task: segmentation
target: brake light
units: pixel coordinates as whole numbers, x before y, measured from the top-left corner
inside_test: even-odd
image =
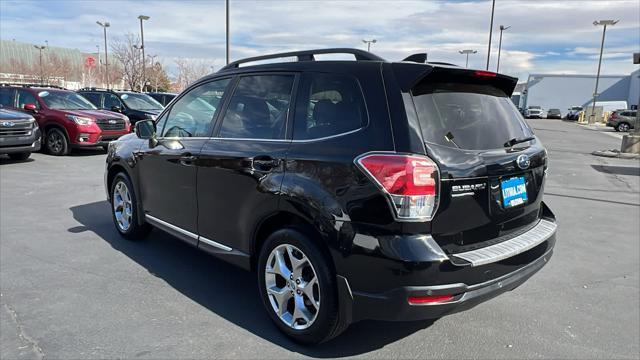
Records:
[[[427,304],[447,302],[453,300],[454,296],[452,295],[436,295],[434,296],[420,296],[408,297],[408,303],[412,305],[423,304]]]
[[[392,154],[378,154],[374,153],[358,158],[357,163],[362,170],[374,180],[390,199],[396,219],[402,221],[409,221],[430,220],[433,216],[438,205],[439,183],[439,175],[437,165],[427,156]]]
[[[493,72],[477,70],[478,71],[475,71],[474,75],[478,77],[496,77],[497,75],[497,74]]]

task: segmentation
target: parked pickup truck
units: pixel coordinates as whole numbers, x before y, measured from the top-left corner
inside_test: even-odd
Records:
[[[18,160],[25,160],[29,157],[31,153],[39,150],[41,146],[41,133],[37,123],[32,116],[20,112],[4,109],[0,105],[0,155],[7,154],[11,159]]]

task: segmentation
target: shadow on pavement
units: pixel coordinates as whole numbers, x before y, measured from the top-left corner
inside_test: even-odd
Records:
[[[0,165],[9,164],[20,163],[24,163],[33,162],[34,160],[33,158],[29,158],[25,160],[14,160],[8,157],[9,156],[0,155]]]
[[[68,232],[77,233],[92,231],[117,250],[145,268],[153,275],[160,278],[189,298],[229,321],[279,346],[304,355],[323,358],[353,356],[373,351],[407,336],[415,332],[430,326],[433,322],[400,322],[396,323],[372,321],[365,321],[354,324],[336,339],[314,347],[305,347],[292,342],[272,324],[263,307],[259,297],[254,274],[241,269],[217,259],[161,231],[154,230],[147,240],[135,242],[123,239],[114,228],[108,202],[102,201],[71,207],[74,219],[83,225],[70,228]]]
[[[598,165],[591,165],[591,167],[597,171],[609,174],[622,175],[640,176],[640,167],[630,166],[631,167],[622,166]]]

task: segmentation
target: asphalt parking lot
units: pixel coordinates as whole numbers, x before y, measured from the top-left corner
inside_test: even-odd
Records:
[[[548,149],[551,163],[544,198],[558,218],[559,230],[555,254],[546,268],[519,288],[471,310],[434,321],[406,323],[364,322],[353,324],[340,338],[313,348],[298,346],[279,333],[269,320],[259,300],[254,275],[219,261],[157,230],[144,242],[129,242],[120,238],[113,227],[102,184],[104,152],[80,152],[66,158],[35,154],[29,162],[16,163],[0,158],[0,358],[243,358],[354,357],[379,358],[638,358],[640,350],[640,285],[640,162],[591,156],[593,150],[618,148],[621,140],[603,132],[558,120],[529,120]]]

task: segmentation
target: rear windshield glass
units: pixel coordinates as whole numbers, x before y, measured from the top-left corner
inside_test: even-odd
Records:
[[[510,98],[502,91],[489,85],[450,83],[436,83],[428,82],[417,85],[412,92],[423,136],[426,142],[451,147],[472,150],[484,150],[501,148],[505,147],[505,143],[513,139],[522,139],[533,136],[533,132],[525,122]]]

